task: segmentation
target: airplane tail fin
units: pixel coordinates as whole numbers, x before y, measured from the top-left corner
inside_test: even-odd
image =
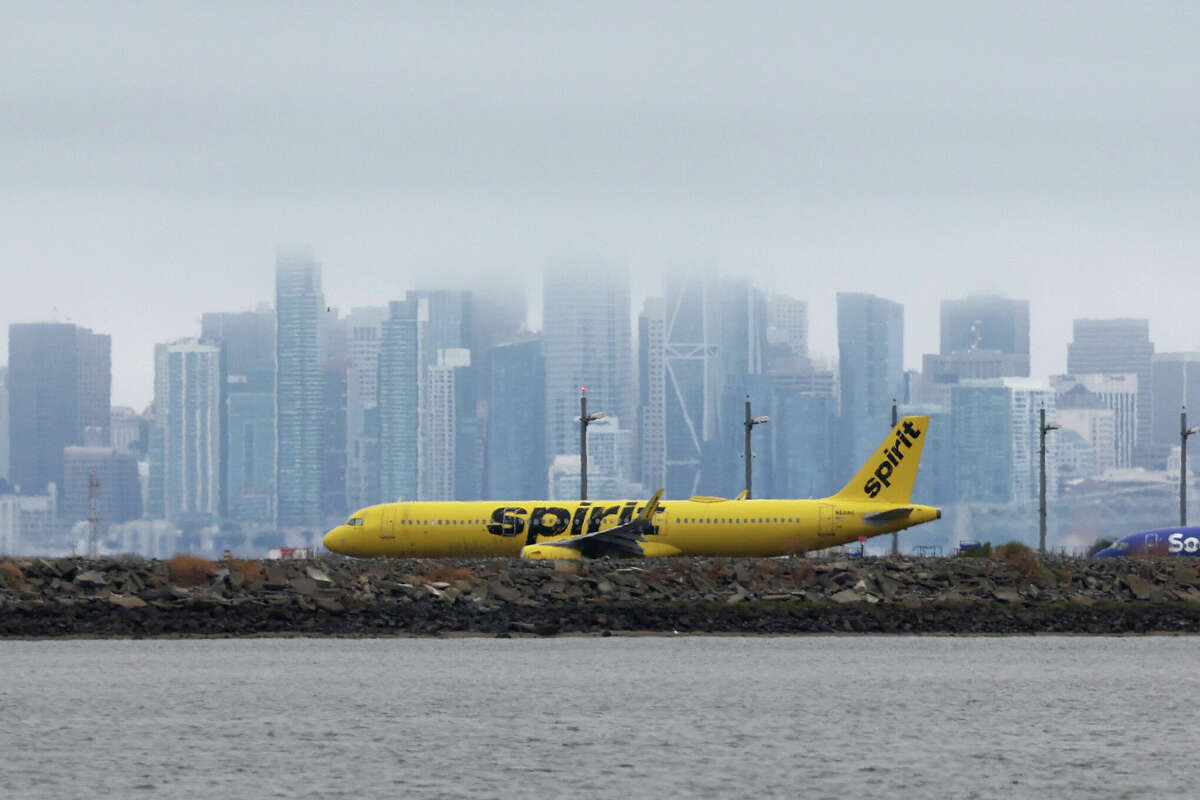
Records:
[[[906,503],[910,501],[913,487],[930,420],[928,416],[911,416],[902,418],[881,445],[844,488],[831,497],[846,500],[873,500],[897,503]]]

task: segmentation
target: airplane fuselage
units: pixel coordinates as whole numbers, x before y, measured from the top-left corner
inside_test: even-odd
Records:
[[[335,552],[362,557],[518,557],[526,547],[628,524],[645,506],[645,501],[623,500],[590,501],[458,502],[406,502],[375,505],[354,513],[348,522],[328,532],[325,545]],[[830,498],[819,500],[726,500],[714,498],[662,501],[640,546],[645,556],[780,556],[827,548],[902,529],[940,517],[938,508],[903,503],[912,511],[900,519],[870,522],[863,517],[894,509],[898,503]],[[556,557],[552,551],[541,553],[533,547],[523,555],[535,557]]]

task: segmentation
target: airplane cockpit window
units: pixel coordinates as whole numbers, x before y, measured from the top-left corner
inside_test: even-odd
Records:
[[[360,526],[364,525],[364,518],[351,518],[347,521],[346,525],[351,526]]]
[[[1123,551],[1129,548],[1129,541],[1122,540],[1115,543],[1112,548]]]

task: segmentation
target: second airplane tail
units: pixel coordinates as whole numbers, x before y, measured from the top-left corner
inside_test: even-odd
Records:
[[[844,488],[831,497],[847,500],[874,500],[893,503],[906,503],[910,502],[919,462],[930,420],[928,416],[911,416],[902,418],[882,444]]]

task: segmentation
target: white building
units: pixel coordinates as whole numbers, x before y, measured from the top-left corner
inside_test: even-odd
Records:
[[[195,340],[187,339],[156,346],[155,406],[162,435],[161,461],[156,465],[161,471],[165,518],[172,520],[183,514],[218,514],[221,508],[221,458],[222,427],[221,406],[222,372],[220,347]]]
[[[1091,373],[1056,376],[1051,376],[1051,384],[1059,395],[1065,395],[1077,386],[1092,394],[1114,413],[1114,459],[1116,468],[1128,468],[1134,465],[1134,451],[1137,443],[1138,427],[1139,377],[1134,373],[1110,374]]]
[[[1073,431],[1081,436],[1090,448],[1092,453],[1091,474],[1098,475],[1116,469],[1115,420],[1115,411],[1110,408],[1058,408],[1057,413],[1057,421],[1065,429]]]
[[[424,397],[426,405],[425,424],[422,429],[421,465],[419,473],[419,499],[431,501],[448,501],[457,499],[456,473],[459,411],[473,413],[474,409],[459,409],[463,387],[462,382],[470,378],[463,372],[471,367],[470,350],[465,348],[448,348],[436,350],[436,363],[427,367],[425,376],[426,386]]]
[[[55,483],[50,483],[47,495],[28,496],[24,495],[0,495],[0,555],[35,554],[51,555],[44,546],[54,531],[56,522],[57,491]]]
[[[1047,425],[1057,422],[1056,396],[1055,391],[1045,384],[1026,378],[1001,378],[1001,384],[1009,391],[1011,433],[1012,475],[1012,498],[1017,501],[1025,499],[1036,500],[1039,494],[1040,476],[1040,410],[1045,407]],[[1058,478],[1057,459],[1052,440],[1047,440],[1047,493],[1052,496],[1058,494]]]

